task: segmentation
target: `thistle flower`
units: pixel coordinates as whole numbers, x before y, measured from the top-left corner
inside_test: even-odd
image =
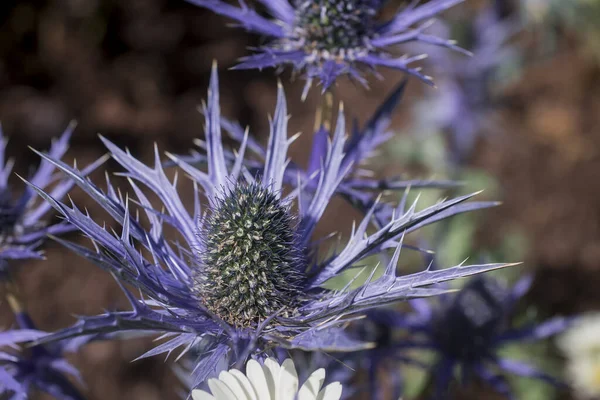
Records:
[[[195,386],[213,373],[235,363],[239,369],[251,355],[267,356],[274,347],[305,350],[346,351],[369,347],[368,343],[350,339],[343,330],[346,321],[368,309],[406,299],[435,295],[446,290],[435,287],[437,283],[503,267],[508,264],[459,266],[440,271],[426,271],[406,276],[397,276],[396,271],[403,235],[446,217],[496,204],[483,202],[465,203],[472,195],[449,199],[416,212],[416,203],[407,208],[405,198],[382,227],[367,233],[376,203],[354,229],[346,245],[323,260],[318,259],[317,250],[322,241],[312,242],[313,232],[340,184],[351,171],[352,163],[344,165],[345,125],[342,109],[332,138],[322,161],[316,190],[303,190],[307,182],[300,176],[284,195],[288,147],[295,138],[287,138],[287,108],[283,91],[280,87],[262,174],[254,175],[244,167],[244,155],[249,142],[246,135],[232,165],[228,166],[222,144],[217,72],[215,66],[209,89],[205,128],[208,171],[204,172],[173,156],[180,167],[191,179],[195,188],[192,212],[186,209],[174,183],[167,180],[157,151],[154,168],[147,166],[106,139],[102,139],[114,159],[124,168],[141,213],[146,216],[150,229],[146,229],[131,208],[135,203],[119,194],[107,178],[107,192],[101,190],[78,171],[51,157],[40,154],[67,174],[122,226],[121,233],[113,235],[74,205],[68,206],[36,187],[38,192],[69,221],[93,241],[93,249],[62,240],[58,240],[140,291],[143,297],[139,300],[123,287],[134,310],[80,318],[76,325],[45,337],[40,343],[84,334],[135,331],[163,333],[166,341],[147,353],[145,357],[184,348],[183,353],[193,347],[201,354],[194,372]],[[379,279],[371,277],[357,288],[325,289],[322,284],[359,263],[367,256],[395,248],[394,256]],[[138,184],[142,184],[160,200],[165,211],[155,209]],[[176,228],[180,241],[166,241],[163,232],[164,224]],[[203,212],[202,196],[206,197],[207,210]],[[295,199],[299,208],[291,208]]]
[[[7,142],[0,129],[0,279],[4,279],[8,270],[10,260],[15,260],[33,258],[42,258],[42,253],[37,249],[49,233],[55,235],[65,233],[73,228],[66,222],[50,224],[43,219],[52,207],[49,203],[40,201],[31,187],[24,185],[22,192],[19,197],[15,199],[12,189],[8,182],[14,163],[13,159],[5,160]],[[46,190],[56,181],[53,163],[43,160],[33,175],[29,179],[31,183]],[[59,139],[52,144],[49,155],[54,158],[59,159],[67,152],[69,138],[76,124],[71,124]],[[74,186],[74,182],[68,180],[57,183],[49,193],[55,198],[60,199]],[[82,171],[83,175],[87,174],[97,167],[102,159]]]
[[[419,6],[419,0],[413,1],[388,21],[380,21],[377,17],[386,2],[381,0],[259,0],[272,19],[260,15],[242,0],[238,8],[221,0],[186,0],[191,3],[233,19],[246,29],[271,39],[268,44],[258,49],[256,54],[243,58],[236,69],[251,69],[291,65],[294,71],[303,71],[307,80],[304,97],[314,79],[319,80],[325,91],[342,75],[347,75],[366,85],[361,69],[373,70],[379,66],[403,71],[431,84],[431,78],[409,65],[424,58],[424,55],[394,57],[390,52],[391,47],[405,42],[416,41],[469,53],[456,46],[453,41],[440,39],[425,32],[432,18],[464,0],[434,0]]]
[[[221,372],[218,379],[211,378],[207,381],[213,395],[201,390],[192,391],[192,400],[292,400],[296,399],[303,400],[340,400],[342,393],[342,385],[338,382],[332,383],[321,389],[325,378],[325,370],[321,368],[313,372],[298,391],[298,376],[292,359],[287,359],[280,365],[274,358],[267,358],[262,366],[256,360],[250,359],[246,365],[246,375],[236,369]]]
[[[551,384],[562,386],[559,381],[526,362],[501,357],[497,352],[504,346],[513,343],[524,343],[542,340],[558,333],[569,327],[573,320],[569,318],[556,317],[539,324],[531,324],[519,327],[511,326],[509,317],[516,303],[526,292],[530,286],[532,280],[530,276],[523,278],[512,288],[507,288],[498,280],[485,276],[478,276],[467,283],[464,288],[452,298],[445,295],[439,297],[440,303],[436,309],[423,299],[416,299],[411,301],[416,313],[408,315],[397,313],[387,315],[387,322],[391,328],[403,328],[415,334],[413,339],[403,341],[398,344],[398,348],[433,350],[439,357],[436,365],[431,368],[431,375],[435,385],[435,399],[446,399],[448,386],[454,375],[455,367],[459,366],[464,380],[477,376],[507,398],[514,398],[504,376],[494,371],[499,370],[519,376],[541,380]]]
[[[597,398],[600,394],[600,346],[600,315],[596,313],[581,316],[576,323],[565,332],[557,338],[558,345],[567,358],[567,375],[575,391],[580,398],[587,399]]]
[[[65,375],[70,375],[83,382],[77,369],[64,358],[65,353],[75,351],[89,340],[89,336],[50,344],[33,346],[19,349],[17,344],[27,342],[43,337],[46,333],[36,329],[29,315],[25,312],[20,312],[15,315],[20,328],[0,333],[0,346],[10,347],[5,351],[0,351],[0,393],[10,399],[27,399],[34,390],[47,393],[58,399],[73,400],[83,400],[84,398],[76,387],[69,381]]]
[[[426,125],[423,130],[433,129],[444,132],[447,137],[451,163],[457,165],[464,164],[471,155],[477,139],[485,133],[497,132],[498,128],[490,114],[494,106],[493,92],[494,80],[502,66],[515,63],[517,49],[506,43],[518,30],[515,21],[509,18],[501,18],[498,14],[499,5],[506,2],[502,0],[496,0],[494,4],[482,9],[471,21],[465,22],[467,33],[470,43],[469,47],[477,57],[456,57],[452,54],[434,49],[429,52],[428,64],[435,72],[438,89],[434,95],[427,98],[419,108],[419,119]],[[438,24],[438,37],[448,37],[449,27]],[[417,51],[424,46],[415,46]]]

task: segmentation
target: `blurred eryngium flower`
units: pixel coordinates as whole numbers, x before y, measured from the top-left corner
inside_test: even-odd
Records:
[[[427,64],[435,71],[437,90],[418,106],[418,119],[424,126],[420,129],[425,132],[433,131],[442,131],[447,136],[450,160],[453,165],[463,165],[471,156],[478,138],[485,134],[499,133],[498,122],[492,114],[497,101],[494,96],[494,88],[499,86],[498,73],[502,68],[510,67],[515,69],[518,61],[518,48],[508,42],[518,31],[518,24],[511,18],[501,18],[497,10],[504,1],[497,1],[478,11],[477,15],[461,25],[466,32],[464,40],[477,57],[459,57],[437,48],[428,52]],[[441,23],[436,26],[438,37],[447,37],[451,27]],[[424,45],[416,44],[414,50],[424,49]]]
[[[85,398],[74,385],[67,379],[66,375],[71,375],[81,382],[80,372],[64,358],[64,353],[75,351],[90,340],[90,337],[82,337],[56,343],[27,347],[18,345],[43,337],[46,333],[36,329],[28,314],[24,312],[17,312],[16,317],[19,328],[0,333],[0,346],[10,347],[9,349],[0,351],[0,392],[3,398],[18,400],[27,399],[35,391],[39,391],[49,394],[55,398],[67,400],[81,400]]]
[[[573,326],[559,337],[557,342],[562,351],[567,357],[567,375],[575,390],[579,397],[586,399],[597,398],[600,394],[600,314],[596,313],[581,316]]]
[[[74,205],[69,206],[36,188],[64,217],[92,240],[94,249],[57,239],[137,289],[147,298],[136,299],[123,287],[134,310],[81,318],[74,326],[48,336],[44,342],[85,334],[130,331],[154,331],[165,334],[167,341],[143,356],[148,356],[172,351],[183,346],[185,352],[194,346],[201,354],[194,372],[194,384],[202,383],[212,372],[234,364],[240,368],[252,354],[267,355],[274,346],[307,350],[346,351],[364,348],[369,344],[347,338],[342,325],[354,315],[368,309],[401,300],[438,294],[446,290],[435,287],[437,283],[507,266],[503,264],[460,266],[438,271],[426,271],[402,277],[395,274],[404,235],[425,225],[456,214],[494,205],[488,202],[464,203],[472,195],[446,200],[417,212],[415,203],[407,208],[405,198],[383,225],[367,233],[377,202],[354,229],[346,245],[341,245],[324,260],[317,260],[317,250],[324,240],[312,242],[313,231],[342,182],[354,166],[344,157],[345,119],[341,110],[336,128],[323,156],[316,187],[304,190],[310,181],[299,176],[284,196],[288,147],[294,139],[287,138],[287,107],[283,90],[280,86],[264,164],[260,173],[252,174],[245,168],[244,155],[249,141],[246,135],[232,163],[228,165],[222,143],[217,72],[215,66],[209,88],[205,130],[208,171],[204,172],[173,156],[195,185],[192,213],[185,208],[175,183],[167,179],[157,152],[154,167],[149,167],[103,138],[113,158],[126,169],[126,175],[137,198],[135,202],[123,198],[108,180],[106,193],[81,176],[80,172],[49,156],[41,155],[66,173],[122,226],[121,233],[113,235]],[[358,263],[366,257],[391,248],[396,249],[381,278],[370,277],[356,288],[324,289],[322,284]],[[136,182],[142,183],[161,201],[164,211],[155,208]],[[166,241],[162,225],[176,228],[180,236],[179,241]],[[137,217],[139,211],[146,216],[151,228],[146,230]],[[208,211],[202,211],[201,195],[208,199]],[[135,213],[130,211],[131,203],[139,205]],[[290,206],[295,199],[299,205],[297,211]]]
[[[250,359],[246,365],[246,375],[236,369],[221,372],[218,379],[210,378],[207,383],[213,395],[201,390],[192,391],[192,400],[323,400],[339,400],[342,394],[342,385],[338,382],[334,382],[321,389],[325,378],[325,370],[321,368],[313,372],[298,391],[298,377],[292,359],[287,359],[280,365],[274,358],[267,358],[262,367],[256,360]]]
[[[443,40],[424,32],[433,17],[464,0],[433,0],[418,6],[419,1],[413,1],[389,20],[380,22],[377,17],[386,2],[381,0],[259,0],[273,20],[260,15],[241,0],[239,8],[221,0],[186,0],[192,3],[233,19],[248,30],[269,37],[271,41],[257,50],[257,54],[245,57],[236,69],[250,69],[291,65],[295,71],[303,71],[307,79],[305,94],[314,79],[320,81],[324,90],[330,87],[339,75],[348,75],[366,85],[360,67],[372,70],[379,66],[400,70],[416,76],[429,84],[432,78],[421,73],[419,68],[413,68],[408,65],[425,57],[424,55],[395,57],[390,54],[390,47],[413,40],[465,52],[449,40]]]
[[[38,249],[42,242],[48,234],[57,235],[73,229],[73,228],[65,221],[55,224],[49,224],[44,218],[52,206],[47,202],[40,202],[32,188],[23,184],[22,193],[16,199],[8,182],[14,163],[13,159],[5,160],[7,142],[0,129],[0,279],[2,279],[8,268],[10,260],[33,258],[41,258],[42,254]],[[70,180],[61,181],[57,183],[57,177],[53,175],[55,167],[50,161],[42,160],[35,173],[28,178],[30,183],[46,190],[54,183],[56,183],[49,192],[52,197],[60,199],[74,186],[74,182]],[[48,155],[59,160],[66,152],[68,148],[68,141],[76,124],[71,124],[59,139],[53,142]],[[82,175],[86,175],[98,166],[102,159],[82,171]]]
[[[502,357],[498,352],[502,347],[511,344],[539,341],[561,332],[573,322],[572,318],[556,317],[541,323],[515,327],[510,324],[510,317],[516,303],[527,291],[531,283],[531,276],[524,277],[511,288],[507,288],[498,280],[485,276],[478,276],[470,281],[451,299],[446,294],[439,297],[440,302],[439,307],[433,308],[425,299],[416,299],[411,301],[417,313],[408,315],[392,312],[379,317],[379,321],[384,321],[392,328],[404,328],[415,334],[410,339],[396,343],[396,352],[407,348],[433,350],[439,356],[436,365],[431,369],[432,379],[435,384],[435,399],[447,399],[449,383],[455,376],[455,368],[459,366],[464,380],[475,375],[487,383],[498,392],[509,398],[514,398],[510,387],[504,376],[495,372],[498,370],[524,377],[542,380],[554,385],[562,385],[559,381],[526,362]]]

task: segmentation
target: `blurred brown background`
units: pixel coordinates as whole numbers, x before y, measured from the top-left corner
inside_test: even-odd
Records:
[[[211,60],[219,60],[222,114],[251,126],[254,135],[264,138],[268,131],[267,114],[274,112],[276,76],[270,71],[228,71],[235,61],[261,39],[227,27],[224,20],[180,0],[13,0],[0,3],[0,119],[5,135],[11,138],[9,152],[17,158],[17,169],[23,171],[29,163],[38,162],[27,146],[43,149],[75,118],[79,123],[72,140],[68,160],[76,158],[81,166],[104,154],[96,135],[101,133],[148,161],[155,141],[162,150],[184,153],[192,146],[192,140],[203,135],[203,120],[195,108],[204,100]],[[531,246],[527,255],[527,265],[539,272],[529,300],[548,313],[571,313],[600,307],[600,70],[596,59],[583,49],[577,35],[561,30],[556,51],[531,59],[519,79],[502,93],[504,106],[498,111],[505,134],[480,142],[471,163],[492,173],[500,182],[504,205],[489,212],[479,241],[492,247],[512,225],[523,226]],[[126,306],[119,289],[104,272],[50,242],[47,248],[48,262],[27,263],[18,278],[30,312],[41,329],[52,330],[72,324],[72,314],[90,314]],[[73,359],[87,380],[89,399],[175,399],[175,381],[161,357],[129,363],[152,346],[149,340],[91,344]],[[370,92],[344,81],[337,90],[337,96],[345,101],[348,114],[364,121],[391,87],[402,79],[402,74],[384,72],[386,82],[373,82]],[[314,89],[306,102],[299,101],[303,82],[291,82],[285,73],[281,78],[286,88],[291,113],[290,132],[311,132],[318,93]],[[410,122],[406,106],[393,119],[399,135]],[[427,88],[413,81],[404,104],[418,99]],[[307,134],[293,147],[292,156],[302,161],[309,138]],[[73,197],[82,204],[95,207],[86,197],[75,191]],[[396,160],[389,160],[389,169],[395,171]],[[2,313],[9,314],[8,307],[2,303]]]

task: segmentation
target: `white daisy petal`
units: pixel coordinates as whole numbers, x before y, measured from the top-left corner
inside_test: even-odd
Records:
[[[208,380],[208,385],[214,397],[218,400],[236,400],[234,393],[229,389],[225,383],[217,379],[212,378]]]
[[[296,370],[294,364],[292,360],[288,358],[283,363],[281,367],[279,388],[277,400],[293,400],[298,390],[298,379]]]
[[[238,381],[244,389],[248,396],[247,398],[244,398],[244,400],[248,399],[249,400],[259,400],[258,395],[255,390],[251,383],[245,375],[240,371],[236,369],[232,369],[228,371],[238,380]]]
[[[246,366],[246,374],[252,385],[256,391],[257,395],[260,400],[276,400],[271,398],[266,378],[263,370],[260,364],[255,360],[249,360]]]
[[[192,399],[195,400],[216,400],[215,397],[208,393],[202,390],[193,390],[192,393]]]
[[[321,368],[312,373],[307,380],[302,386],[299,391],[298,396],[298,400],[315,400],[324,381],[325,377],[325,369]]]
[[[269,358],[265,360],[263,367],[270,395],[272,400],[280,400],[277,396],[278,392],[278,388],[280,384],[279,380],[280,378],[280,370],[281,368],[279,364],[274,358]]]
[[[320,391],[316,399],[317,400],[340,400],[342,393],[342,385],[338,382],[333,382],[325,387],[324,389]]]
[[[246,375],[236,369],[221,372],[218,379],[208,379],[208,385],[212,394],[199,390],[192,391],[192,400],[340,400],[342,392],[342,386],[339,382],[335,382],[320,390],[325,379],[325,370],[321,368],[313,372],[298,392],[298,376],[292,359],[286,359],[281,365],[273,358],[267,358],[262,366],[255,360],[250,360],[246,366]]]
[[[235,396],[236,400],[245,400],[250,398],[249,396],[245,391],[241,384],[236,377],[227,371],[222,371],[219,375],[219,380],[226,384],[231,391],[232,391]]]

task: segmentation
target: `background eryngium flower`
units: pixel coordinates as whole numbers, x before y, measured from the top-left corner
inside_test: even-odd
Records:
[[[381,0],[259,0],[273,19],[265,18],[246,5],[244,1],[237,7],[220,0],[186,0],[191,3],[233,19],[248,30],[268,37],[272,40],[257,50],[257,54],[243,58],[237,69],[250,69],[291,65],[295,71],[303,71],[307,80],[305,94],[314,79],[318,80],[326,91],[340,75],[348,75],[366,85],[360,67],[372,70],[379,66],[400,70],[416,76],[427,83],[432,83],[431,77],[408,65],[425,57],[424,55],[394,57],[390,52],[392,46],[412,41],[417,41],[461,51],[452,40],[444,40],[424,32],[431,18],[464,0],[433,0],[425,4],[418,5],[419,1],[414,1],[387,21],[381,21],[376,17],[386,2]]]
[[[474,53],[475,57],[455,57],[455,55],[437,48],[428,52],[429,57],[426,63],[433,69],[438,89],[417,107],[417,117],[424,133],[430,130],[443,132],[447,138],[450,167],[463,166],[471,157],[478,138],[484,135],[495,134],[502,135],[499,122],[492,112],[500,106],[497,90],[501,88],[503,79],[498,79],[501,71],[517,73],[520,57],[519,48],[510,42],[519,30],[519,24],[514,18],[501,16],[499,8],[502,1],[496,1],[481,9],[467,21],[467,16],[459,25],[464,31],[464,45]],[[449,37],[449,32],[457,23],[440,23],[436,25],[438,37]],[[425,50],[425,47],[417,43],[413,51]]]
[[[253,354],[267,354],[275,346],[308,350],[341,351],[356,350],[370,345],[347,337],[342,325],[354,315],[368,309],[397,301],[443,293],[436,283],[500,268],[508,264],[460,266],[438,271],[426,271],[406,276],[396,276],[396,269],[404,235],[423,226],[455,214],[493,205],[487,202],[463,203],[473,195],[446,200],[417,212],[415,203],[406,209],[402,201],[384,226],[367,234],[374,206],[354,229],[346,245],[323,260],[318,260],[312,234],[340,183],[352,170],[352,163],[344,166],[345,122],[343,112],[339,113],[337,127],[323,159],[316,189],[307,191],[302,188],[307,182],[300,178],[286,196],[283,192],[288,147],[293,140],[287,137],[287,108],[283,91],[280,86],[262,175],[252,175],[245,169],[243,161],[247,143],[244,139],[231,168],[226,163],[221,138],[218,80],[215,66],[209,89],[205,128],[208,171],[204,172],[182,161],[180,165],[192,180],[196,189],[192,212],[186,210],[175,184],[167,179],[157,152],[154,167],[149,167],[107,140],[103,139],[113,158],[126,169],[125,174],[137,198],[135,202],[122,197],[108,181],[105,193],[74,169],[51,157],[41,155],[66,173],[122,226],[121,233],[113,235],[74,205],[68,207],[40,189],[35,189],[69,221],[93,241],[93,249],[57,239],[138,290],[147,298],[136,299],[123,287],[134,310],[81,318],[74,326],[48,336],[44,342],[85,334],[127,331],[157,331],[169,339],[143,356],[159,354],[183,347],[185,352],[195,345],[201,355],[194,372],[194,383],[199,384],[215,371],[233,364],[240,366]],[[357,264],[367,256],[394,247],[394,256],[379,279],[372,276],[357,287],[329,290],[322,287],[324,282]],[[165,212],[155,209],[136,182],[143,184],[160,200]],[[176,227],[182,241],[166,241],[163,232],[164,225]],[[130,207],[136,203],[151,227],[146,231]],[[307,196],[306,206],[292,211],[291,202]],[[206,196],[208,209],[202,212],[201,196]]]
[[[415,313],[409,314],[394,312],[380,313],[377,317],[378,321],[392,329],[405,328],[412,334],[406,341],[399,340],[389,347],[389,355],[411,349],[433,350],[439,358],[431,369],[431,379],[434,384],[433,398],[441,400],[448,398],[449,383],[455,378],[455,371],[459,367],[463,383],[471,378],[478,377],[499,393],[510,399],[515,399],[506,377],[498,371],[529,378],[537,379],[559,386],[563,385],[560,381],[527,362],[502,356],[500,350],[507,345],[539,341],[561,332],[572,324],[574,318],[556,317],[540,323],[530,323],[520,326],[513,325],[510,317],[518,301],[528,290],[532,281],[531,275],[522,278],[512,287],[506,287],[500,280],[487,276],[479,276],[472,279],[455,295],[444,294],[435,300],[440,300],[437,307],[423,299],[411,300]]]
[[[48,202],[41,201],[32,188],[23,183],[20,195],[16,198],[8,181],[12,171],[14,163],[13,159],[5,160],[7,142],[0,129],[0,279],[4,279],[11,260],[34,258],[41,258],[42,254],[38,249],[41,244],[48,234],[57,235],[73,229],[65,220],[51,225],[45,218],[52,207]],[[74,185],[73,180],[66,180],[60,181],[54,173],[56,168],[52,163],[43,159],[33,175],[28,177],[30,183],[46,190],[54,183],[56,183],[49,192],[52,197],[58,199],[62,198]],[[68,149],[68,141],[76,124],[71,124],[58,140],[54,141],[49,151],[49,156],[55,159],[61,159]],[[82,171],[82,175],[86,175],[95,169],[103,160],[99,160]]]
[[[47,393],[58,399],[71,400],[81,400],[85,398],[65,375],[71,375],[81,383],[82,381],[79,371],[64,358],[65,353],[77,351],[78,348],[91,340],[90,336],[48,344],[29,347],[22,343],[31,341],[46,335],[45,332],[37,330],[29,315],[23,311],[15,312],[16,320],[20,328],[0,332],[0,346],[7,346],[6,350],[0,351],[0,387],[3,398],[18,400],[27,399],[35,390]]]

